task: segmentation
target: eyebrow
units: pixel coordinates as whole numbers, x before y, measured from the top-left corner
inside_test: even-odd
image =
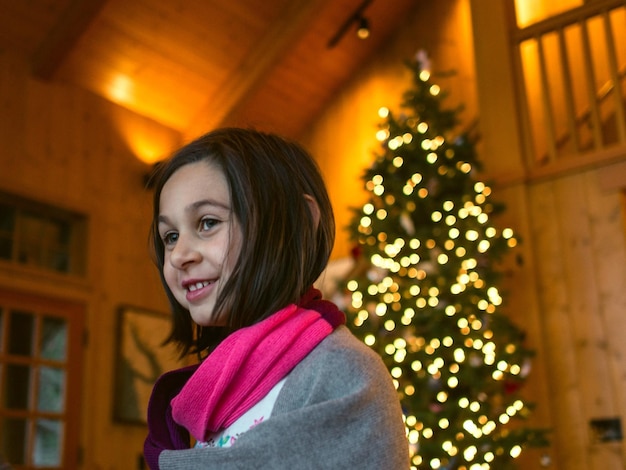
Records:
[[[228,205],[218,201],[214,199],[202,199],[194,202],[185,207],[184,211],[187,213],[192,213],[205,206],[213,206],[224,209],[224,210],[231,211],[231,207]],[[168,217],[161,214],[160,213],[157,219],[159,223],[169,223]]]

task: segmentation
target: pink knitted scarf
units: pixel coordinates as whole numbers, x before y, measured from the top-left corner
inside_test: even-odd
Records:
[[[205,441],[208,434],[227,428],[263,397],[333,330],[333,326],[317,311],[290,305],[257,324],[238,330],[226,338],[201,364],[171,403],[174,421],[188,430],[195,439]]]

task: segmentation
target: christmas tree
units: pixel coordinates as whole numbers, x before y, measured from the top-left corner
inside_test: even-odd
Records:
[[[379,111],[384,121],[378,134],[383,149],[363,177],[369,200],[356,211],[350,229],[355,242],[356,267],[347,281],[349,325],[355,334],[381,355],[393,378],[403,406],[413,469],[497,469],[514,468],[514,460],[525,446],[546,443],[543,432],[510,423],[529,414],[530,407],[518,394],[527,374],[532,353],[523,345],[524,335],[501,310],[503,300],[498,289],[498,264],[502,256],[518,243],[512,229],[498,229],[491,220],[503,207],[490,201],[491,188],[476,177],[479,167],[474,142],[466,135],[455,135],[460,109],[443,109],[444,92],[432,80],[426,55],[421,52],[408,66],[413,74],[412,87],[405,93],[401,113],[397,115],[384,108]]]

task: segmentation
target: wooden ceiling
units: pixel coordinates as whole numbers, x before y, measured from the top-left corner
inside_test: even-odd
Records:
[[[297,139],[345,83],[353,77],[371,56],[386,45],[405,17],[417,6],[417,0],[0,0],[0,49],[25,56],[32,64],[33,74],[40,79],[78,86],[178,131],[187,139],[220,125],[242,125],[271,130]],[[372,34],[365,41],[356,37],[356,23],[351,24],[334,48],[327,44],[355,12],[360,10],[369,19]]]

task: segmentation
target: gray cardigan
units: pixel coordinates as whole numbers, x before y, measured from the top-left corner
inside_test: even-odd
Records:
[[[159,467],[163,470],[215,469],[224,470],[257,469],[285,470],[302,469],[341,469],[404,470],[409,468],[409,452],[399,401],[388,372],[380,357],[352,335],[345,326],[340,326],[311,352],[289,375],[277,399],[270,418],[240,436],[232,447],[220,448],[197,448],[185,450],[164,450],[159,457]]]

